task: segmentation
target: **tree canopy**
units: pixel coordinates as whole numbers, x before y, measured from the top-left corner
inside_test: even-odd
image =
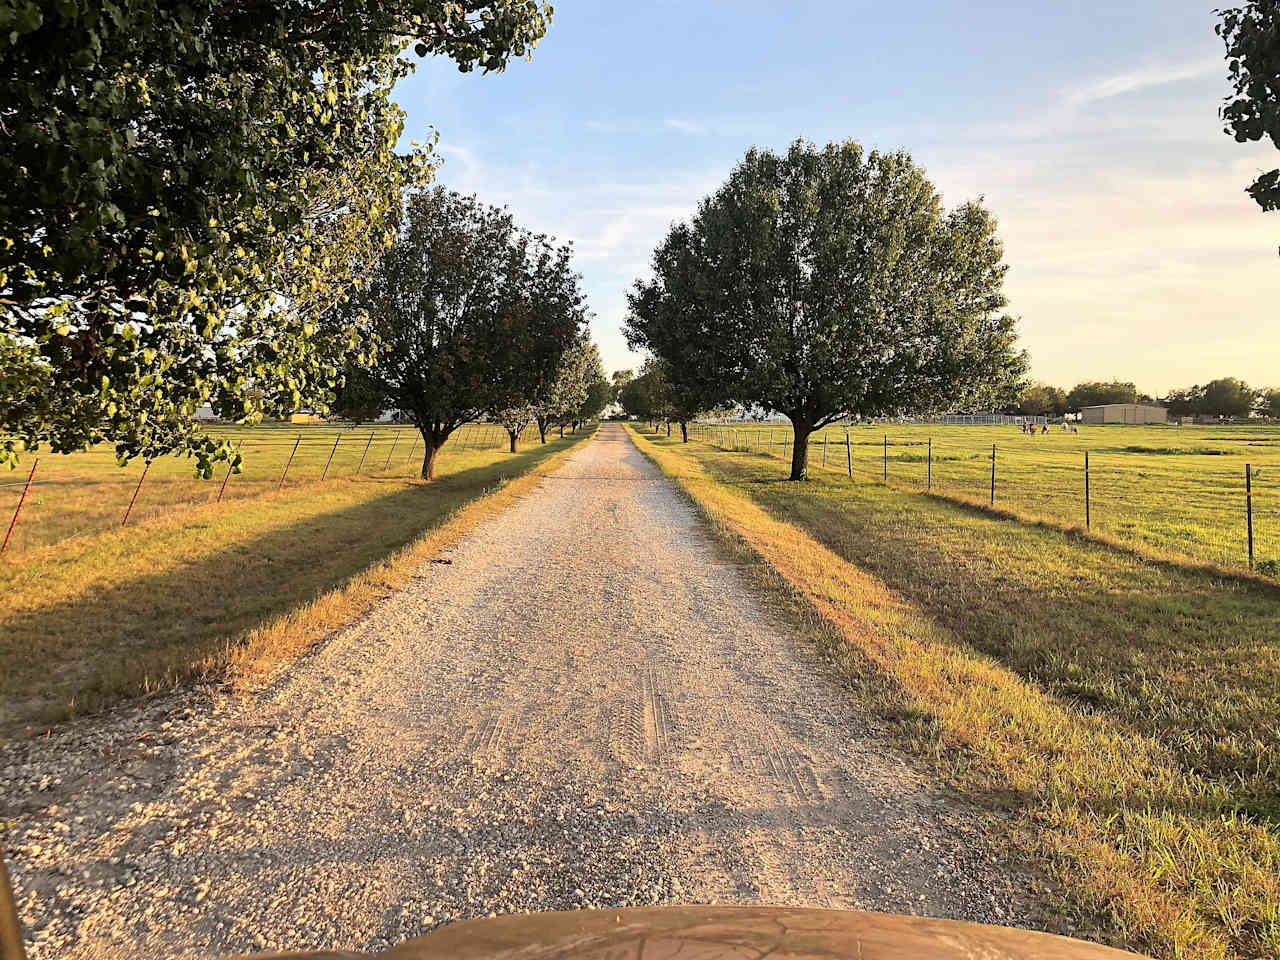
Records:
[[[0,399],[0,457],[14,464],[20,450],[43,445],[65,452],[102,440],[114,441],[121,459],[183,449],[196,454],[202,471],[229,450],[200,435],[191,420],[197,406],[208,402],[220,416],[243,421],[327,404],[344,357],[371,347],[361,317],[332,308],[358,286],[386,245],[402,190],[428,176],[426,153],[397,154],[404,115],[391,99],[392,86],[412,66],[403,51],[449,56],[463,70],[503,70],[510,57],[525,55],[546,30],[550,9],[532,0],[282,3],[133,0],[104,4],[0,1],[0,122],[5,132],[0,168],[0,349],[6,366]]]
[[[1019,398],[1017,408],[1019,413],[1032,416],[1061,416],[1068,410],[1067,395],[1062,389],[1043,382],[1035,382],[1024,387]]]
[[[597,419],[612,400],[612,383],[606,375],[603,363],[597,345],[592,341],[588,346],[585,366],[585,389],[583,399],[575,412],[574,420],[578,423],[585,423]]]
[[[509,213],[438,187],[409,197],[396,241],[374,271],[370,281],[343,306],[344,311],[367,315],[382,347],[366,374],[393,405],[411,416],[424,439],[423,479],[432,479],[437,451],[459,425],[494,411],[533,403],[533,395],[520,393],[535,386],[550,355],[555,354],[552,369],[578,338],[585,318],[578,276],[572,272],[568,247],[554,247],[547,237],[530,235],[516,227]]]
[[[1222,21],[1215,28],[1225,43],[1229,75],[1233,90],[1220,111],[1226,132],[1242,143],[1267,139],[1280,149],[1280,4],[1274,0],[1250,0],[1243,5],[1218,11]],[[1246,190],[1265,211],[1280,210],[1280,169],[1273,169],[1260,174]]]
[[[653,256],[653,278],[636,284],[626,323],[628,340],[681,369],[698,369],[700,381],[715,384],[728,402],[779,411],[791,419],[795,432],[791,479],[806,477],[808,435],[822,425],[853,415],[921,414],[949,408],[1001,403],[1013,397],[1027,363],[1016,347],[1013,319],[1005,313],[1003,252],[992,216],[976,201],[945,212],[934,186],[906,152],[868,152],[852,140],[819,147],[797,140],[784,155],[752,148],[720,189],[703,201],[691,221],[675,225]]]
[[[543,416],[549,398],[574,409],[581,399],[578,393],[564,394],[563,371],[568,357],[590,345],[586,324],[585,300],[579,288],[580,277],[572,270],[570,246],[552,247],[547,237],[540,235],[521,239],[528,270],[527,288],[518,308],[525,313],[510,325],[511,340],[506,346],[500,363],[494,366],[489,414],[508,430],[511,452],[516,452],[519,435],[528,424]],[[540,437],[545,443],[545,429],[539,419]],[[581,394],[585,396],[585,383],[581,384]]]
[[[1110,382],[1095,381],[1078,383],[1067,394],[1067,407],[1070,411],[1079,412],[1083,407],[1117,403],[1138,403],[1139,394],[1135,383],[1116,381]]]
[[[547,429],[553,425],[564,425],[576,418],[577,411],[586,400],[591,356],[596,349],[585,329],[578,340],[562,354],[554,377],[544,390],[539,391],[532,399],[532,408],[541,440],[545,444]]]

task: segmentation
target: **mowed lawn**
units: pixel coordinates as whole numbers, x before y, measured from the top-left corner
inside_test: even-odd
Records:
[[[224,502],[254,498],[282,487],[289,488],[315,481],[363,475],[412,479],[420,474],[423,454],[421,439],[414,427],[386,424],[357,426],[272,424],[255,427],[213,426],[208,433],[231,441],[245,457],[242,472],[228,477],[225,465],[216,467],[213,480],[194,479],[192,460],[179,456],[160,457],[148,467],[138,460],[120,468],[109,444],[71,455],[42,455],[5,556],[11,557],[80,535],[104,532],[120,526],[136,492],[129,525],[168,516],[177,510],[208,504],[221,497]],[[469,424],[454,433],[444,448],[451,453],[481,450],[507,451],[508,439],[504,429],[493,424]],[[0,525],[7,529],[20,500],[33,460],[27,456],[18,470],[0,472]],[[537,442],[536,427],[525,430],[521,443]]]
[[[1052,425],[1048,434],[1022,435],[1016,426],[894,425],[831,426],[810,438],[810,466],[845,474],[862,483],[885,482],[903,489],[929,489],[942,496],[984,504],[990,503],[992,450],[995,446],[995,503],[996,507],[1068,527],[1085,527],[1085,453],[1089,455],[1089,522],[1092,532],[1170,555],[1233,567],[1248,567],[1248,537],[1245,466],[1252,468],[1255,557],[1261,570],[1280,579],[1280,427],[1081,426],[1075,435]],[[748,424],[696,427],[697,437],[720,445],[789,459],[792,431],[784,424]]]
[[[678,479],[726,539],[743,547],[822,626],[815,635],[844,673],[852,695],[864,696],[896,722],[904,741],[935,765],[939,775],[977,798],[996,799],[1014,811],[1024,827],[1009,843],[1042,859],[1057,876],[1067,910],[1101,914],[1110,940],[1165,958],[1272,958],[1280,956],[1280,584],[1150,557],[1055,528],[997,516],[973,507],[819,470],[808,484],[788,483],[777,460],[662,436],[640,442],[665,472]]]
[[[101,533],[84,533],[4,559],[0,572],[0,734],[16,734],[145,691],[160,689],[194,678],[245,677],[267,671],[355,617],[409,575],[419,562],[456,539],[469,523],[503,506],[591,430],[541,445],[534,441],[514,456],[501,449],[449,445],[438,459],[438,479],[426,485],[399,470],[285,484],[260,481],[253,496],[246,481],[239,500],[196,505],[172,496],[168,509],[122,529],[117,523]],[[62,489],[44,504],[46,512],[56,506],[84,520],[100,507]],[[249,460],[247,476],[269,469],[263,461]],[[171,486],[185,489],[195,481],[174,479]],[[64,520],[62,530],[74,529],[75,520]]]

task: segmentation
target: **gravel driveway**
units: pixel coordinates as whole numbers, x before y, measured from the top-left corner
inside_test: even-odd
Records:
[[[424,565],[413,582],[252,698],[192,691],[58,729],[47,739],[8,746],[0,758],[9,851],[34,958],[202,957],[272,947],[373,949],[453,920],[496,913],[676,902],[745,902],[866,908],[1015,924],[1026,914],[1027,879],[984,853],[975,812],[933,790],[836,685],[810,646],[792,635],[713,544],[688,502],[640,455],[622,429],[607,425],[523,500],[475,530],[442,561]]]

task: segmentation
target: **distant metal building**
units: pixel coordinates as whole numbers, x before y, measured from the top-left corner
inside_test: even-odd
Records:
[[[1166,408],[1158,405],[1135,403],[1116,403],[1082,407],[1081,413],[1082,422],[1095,425],[1110,424],[1128,424],[1132,425],[1161,424],[1168,422],[1168,412]]]

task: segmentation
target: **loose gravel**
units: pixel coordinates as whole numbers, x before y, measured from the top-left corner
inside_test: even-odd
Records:
[[[424,564],[413,582],[255,695],[235,697],[217,688],[171,694],[4,747],[0,757],[7,848],[33,959],[208,956],[272,948],[372,950],[465,917],[596,906],[742,902],[874,909],[1017,925],[1029,917],[1029,877],[989,852],[980,813],[935,789],[840,688],[812,649],[757,597],[709,538],[689,503],[642,457],[622,430],[607,426],[521,502],[476,529],[442,561]]]

